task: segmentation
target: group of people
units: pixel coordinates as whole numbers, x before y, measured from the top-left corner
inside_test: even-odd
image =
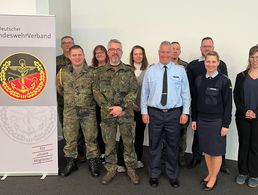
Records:
[[[122,44],[118,39],[113,39],[108,42],[107,49],[101,45],[96,46],[93,51],[93,57],[91,65],[87,65],[83,49],[79,45],[75,45],[72,37],[66,36],[61,39],[61,46],[64,51],[63,55],[57,57],[57,76],[56,80],[58,96],[59,118],[62,125],[65,144],[63,149],[67,164],[61,172],[61,176],[67,176],[78,169],[76,158],[80,160],[79,137],[83,137],[86,148],[86,156],[91,174],[94,178],[100,176],[100,170],[99,159],[103,162],[107,172],[101,179],[101,184],[107,184],[116,176],[117,172],[126,172],[129,178],[133,184],[138,184],[140,179],[135,170],[144,166],[142,159],[143,150],[144,131],[147,123],[149,132],[149,183],[153,188],[158,186],[161,173],[161,164],[162,155],[165,155],[165,171],[172,187],[179,187],[178,172],[178,166],[186,166],[184,154],[186,147],[186,131],[191,119],[191,127],[194,131],[194,136],[192,148],[193,156],[189,167],[193,168],[201,162],[202,153],[209,173],[200,182],[205,191],[213,190],[217,183],[217,176],[220,170],[225,173],[230,173],[225,163],[226,143],[226,138],[231,120],[232,104],[232,88],[230,80],[227,76],[227,67],[214,49],[214,42],[209,36],[202,39],[200,49],[202,56],[188,64],[180,58],[181,48],[178,42],[163,41],[158,49],[159,62],[149,66],[144,47],[137,45],[133,47],[130,54],[130,64],[126,64],[121,61],[123,51]],[[247,69],[238,74],[234,90],[234,98],[236,106],[236,112],[235,116],[239,138],[239,145],[238,162],[239,174],[236,178],[236,183],[241,184],[247,183],[249,187],[258,187],[258,121],[256,117],[258,110],[258,89],[258,72],[258,45],[250,49]],[[117,148],[116,134],[119,129],[120,140]],[[117,168],[125,166],[123,170]]]

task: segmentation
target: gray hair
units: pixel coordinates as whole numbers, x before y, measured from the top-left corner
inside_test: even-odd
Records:
[[[111,43],[116,43],[121,45],[122,48],[122,43],[117,39],[111,39],[108,43],[107,49],[108,48],[109,48]]]
[[[171,51],[172,51],[171,44],[169,41],[162,41],[160,45],[160,48],[164,45],[167,46],[169,46]],[[160,49],[159,49],[159,50],[160,50]]]

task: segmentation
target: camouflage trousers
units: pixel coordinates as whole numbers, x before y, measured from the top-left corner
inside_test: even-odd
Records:
[[[133,117],[117,117],[119,118],[115,118],[103,119],[101,122],[100,127],[101,125],[102,134],[105,145],[105,161],[106,159],[105,168],[109,171],[116,170],[117,166],[117,162],[116,141],[116,137],[118,126],[119,128],[120,134],[123,140],[124,148],[124,152],[123,154],[126,167],[135,169],[136,167],[137,160],[135,151],[134,147],[135,133],[135,123],[133,119]]]
[[[95,158],[99,156],[99,155],[96,138],[97,138],[97,131],[96,116],[95,112],[81,118],[74,117],[76,118],[68,118],[64,117],[64,122],[63,129],[64,137],[66,141],[66,143],[63,150],[66,158],[67,157],[77,158],[77,142],[79,131],[80,126],[84,135],[86,148],[86,155],[87,159]]]

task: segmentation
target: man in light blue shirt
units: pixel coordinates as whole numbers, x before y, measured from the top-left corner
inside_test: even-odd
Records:
[[[159,58],[160,62],[152,66],[146,71],[143,82],[141,97],[141,111],[144,124],[145,123],[149,123],[149,132],[150,170],[150,185],[154,187],[158,186],[159,182],[159,177],[161,173],[160,160],[161,162],[161,146],[163,136],[164,138],[167,151],[166,172],[170,182],[173,187],[179,187],[178,174],[178,151],[180,136],[180,124],[184,124],[187,123],[191,99],[188,80],[185,69],[171,62],[172,48],[170,42],[166,41],[163,41],[160,46],[159,53]]]

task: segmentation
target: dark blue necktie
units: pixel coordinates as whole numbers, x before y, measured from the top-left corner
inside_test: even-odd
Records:
[[[167,66],[164,66],[165,69],[163,77],[163,85],[161,99],[161,105],[164,106],[167,104]]]

